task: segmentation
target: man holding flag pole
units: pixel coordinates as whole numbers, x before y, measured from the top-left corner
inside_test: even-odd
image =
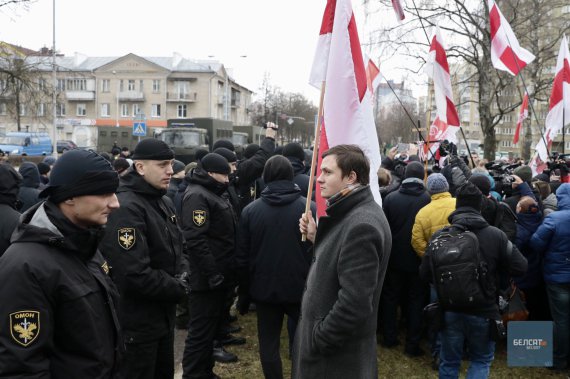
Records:
[[[318,229],[310,212],[306,211],[300,221],[300,230],[314,245],[314,256],[303,297],[293,352],[292,378],[377,378],[376,339],[376,322],[380,294],[391,247],[390,229],[382,210],[376,172],[380,164],[380,156],[363,58],[350,0],[327,0],[310,82],[321,87],[321,99],[316,137],[321,132],[314,150],[313,161],[319,156],[317,170],[317,212],[320,217]],[[312,186],[308,186],[310,200]],[[315,176],[313,163],[311,176]]]

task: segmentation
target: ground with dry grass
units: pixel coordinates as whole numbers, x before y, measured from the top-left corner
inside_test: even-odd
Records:
[[[247,338],[247,343],[242,346],[231,346],[226,349],[239,356],[239,362],[232,364],[216,364],[215,373],[226,379],[254,379],[263,378],[259,355],[257,336],[256,313],[250,313],[245,316],[240,316],[238,323],[243,329],[239,335]],[[428,355],[418,358],[410,358],[403,353],[403,347],[398,347],[391,349],[387,349],[379,345],[377,354],[379,374],[378,378],[389,378],[393,379],[402,378],[410,379],[417,378],[437,378],[437,372],[431,369],[431,361]],[[511,368],[507,366],[506,346],[503,344],[498,346],[494,361],[491,370],[490,378],[500,379],[505,378],[565,378],[568,376],[555,373],[545,368]],[[281,353],[285,378],[290,377],[291,362],[288,358],[288,341],[285,327],[282,333]],[[177,331],[177,367],[180,371],[181,350],[186,333],[182,331]],[[465,377],[468,362],[463,361],[461,377]],[[429,351],[427,344],[423,346],[425,351]]]

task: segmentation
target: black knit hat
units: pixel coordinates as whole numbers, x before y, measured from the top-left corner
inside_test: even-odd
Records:
[[[228,162],[232,163],[237,161],[237,158],[236,153],[224,147],[217,147],[213,152],[223,156]]]
[[[300,161],[304,161],[305,159],[305,153],[301,145],[297,143],[292,142],[284,146],[282,151],[282,155],[286,157],[294,157],[300,160]]]
[[[221,139],[221,140],[216,141],[213,146],[213,150],[215,150],[222,147],[227,149],[231,151],[235,151],[235,148],[233,144],[230,140]]]
[[[470,182],[466,182],[457,189],[456,194],[456,208],[465,207],[470,207],[480,211],[481,209],[483,197],[482,192],[478,189],[476,185]]]
[[[148,138],[139,142],[135,147],[132,158],[134,160],[167,160],[174,159],[174,153],[167,144],[163,141],[153,138]]]
[[[172,165],[173,171],[173,175],[175,175],[180,172],[183,171],[184,171],[186,165],[182,162],[178,160],[174,160]]]
[[[113,166],[116,171],[120,174],[126,170],[130,168],[130,165],[126,158],[119,158],[113,161]]]
[[[230,169],[229,163],[224,157],[219,154],[215,153],[209,153],[201,159],[202,169],[207,172],[217,173],[227,175],[229,175],[231,170]]]
[[[263,179],[266,184],[274,181],[283,180],[292,181],[294,177],[294,173],[293,168],[290,162],[286,157],[279,155],[275,155],[268,159],[264,167],[263,175]]]
[[[200,162],[203,157],[209,153],[209,151],[204,149],[198,149],[195,154],[195,161]]]
[[[423,180],[425,175],[425,171],[424,167],[421,163],[417,162],[411,162],[406,166],[404,175],[405,179],[410,178],[417,178]]]
[[[43,197],[49,196],[49,200],[56,204],[76,196],[93,195],[102,195],[116,192],[119,184],[119,179],[117,173],[109,162],[101,156],[93,151],[79,150],[70,150],[58,159],[52,169],[49,185],[41,192],[40,196]]]
[[[249,144],[244,151],[244,156],[247,160],[247,158],[251,158],[260,148],[260,146],[256,144]]]
[[[474,174],[469,178],[469,182],[470,182],[476,185],[482,193],[483,195],[488,196],[490,192],[491,188],[491,184],[490,180],[486,174]]]
[[[37,165],[40,175],[45,175],[51,170],[51,166],[43,162],[38,162]]]

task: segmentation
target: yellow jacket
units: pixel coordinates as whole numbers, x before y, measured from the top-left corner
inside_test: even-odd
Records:
[[[448,219],[449,215],[456,209],[456,199],[451,197],[450,192],[443,192],[431,195],[431,202],[425,206],[417,213],[413,227],[411,244],[418,256],[423,257],[428,243],[435,232],[449,224]]]

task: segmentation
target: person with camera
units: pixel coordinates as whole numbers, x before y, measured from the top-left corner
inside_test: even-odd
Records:
[[[471,175],[471,170],[466,163],[464,159],[458,156],[457,149],[457,145],[447,140],[445,140],[440,144],[439,151],[440,156],[445,158],[442,171],[441,172],[445,177],[449,184],[449,191],[454,197],[456,189],[467,181]]]
[[[530,167],[525,165],[521,165],[513,170],[512,174],[509,178],[511,184],[512,190],[509,195],[504,200],[505,204],[506,202],[514,213],[516,213],[516,207],[522,196],[521,191],[519,187],[519,183],[515,180],[515,176],[520,178],[524,182],[532,189],[533,195],[537,201],[541,212],[543,211],[543,207],[539,192],[531,186],[532,176],[532,171]]]
[[[449,294],[462,295],[457,290],[467,288],[466,284],[469,278],[465,275],[460,278],[461,286],[453,280],[443,280],[444,276],[436,277],[438,258],[443,252],[436,253],[439,244],[430,244],[422,260],[420,267],[420,276],[425,280],[435,285],[440,305],[443,309],[443,327],[441,331],[441,344],[439,378],[458,378],[465,343],[469,350],[470,365],[467,372],[469,378],[488,378],[491,363],[494,357],[495,341],[491,331],[492,326],[498,327],[497,335],[507,333],[501,330],[502,323],[496,296],[496,283],[500,275],[523,275],[527,269],[527,262],[525,258],[502,231],[488,224],[481,215],[482,193],[474,184],[468,182],[458,188],[456,194],[456,209],[449,217],[453,231],[469,231],[475,235],[476,243],[469,246],[481,262],[472,261],[468,263],[482,269],[478,278],[475,278],[477,291],[468,293],[471,297],[477,299],[474,304],[455,306],[447,299]],[[435,241],[443,232],[450,233],[445,229],[434,234],[431,241]],[[460,256],[469,249],[460,249]],[[469,299],[466,293],[464,298]]]
[[[224,157],[216,153],[209,153],[202,158],[199,166],[194,170],[184,195],[181,217],[183,234],[187,244],[190,270],[189,283],[190,290],[188,303],[189,313],[188,333],[183,354],[183,378],[215,378],[213,371],[214,361],[229,363],[237,361],[237,356],[226,351],[219,341],[214,343],[224,312],[224,306],[230,286],[234,284],[233,276],[236,235],[236,218],[229,200],[223,196],[229,184],[230,164]]]

